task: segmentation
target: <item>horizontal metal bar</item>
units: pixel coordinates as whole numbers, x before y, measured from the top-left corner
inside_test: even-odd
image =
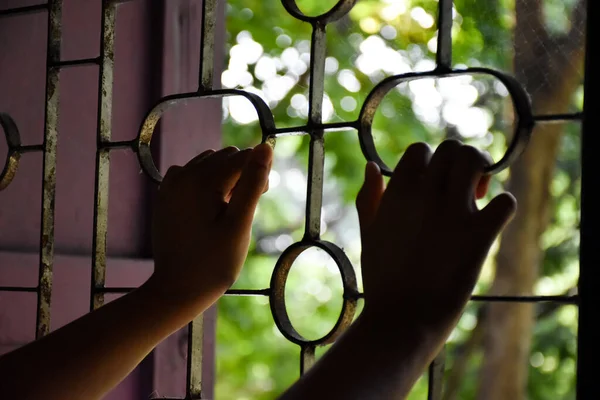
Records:
[[[37,145],[33,145],[21,146],[16,149],[15,150],[20,153],[25,153],[32,152],[43,151],[44,150],[44,146],[43,144],[39,144]]]
[[[579,299],[579,295],[566,296],[562,295],[548,296],[503,296],[481,295],[472,295],[470,301],[495,302],[509,302],[532,303],[551,302],[567,304],[578,304]],[[353,295],[352,294],[344,295],[348,297],[360,299],[364,298],[364,293],[357,293]]]
[[[28,14],[41,12],[48,9],[48,3],[43,3],[45,4],[41,4],[35,5],[22,7],[0,10],[0,18],[4,17],[8,17]]]
[[[135,287],[98,287],[93,290],[94,293],[128,293],[136,289]]]
[[[292,134],[303,135],[315,130],[321,130],[330,132],[333,131],[345,131],[351,129],[358,129],[359,125],[359,121],[346,121],[342,122],[311,125],[295,126],[293,127],[279,128],[275,130],[275,136],[282,136]]]
[[[97,65],[99,64],[101,60],[99,56],[94,58],[81,59],[69,60],[61,61],[53,63],[50,64],[50,67],[57,67],[62,68],[74,66]]]
[[[134,149],[137,143],[135,140],[130,140],[128,141],[119,141],[111,142],[99,143],[98,146],[99,149]]]
[[[269,296],[271,291],[268,287],[265,289],[231,289],[226,292],[225,295],[234,296]],[[96,293],[127,293],[132,291],[136,289],[135,287],[99,287],[93,290]]]
[[[471,301],[498,302],[506,302],[529,303],[552,302],[556,303],[571,304],[578,304],[579,300],[579,295],[567,296],[558,295],[554,296],[499,296],[477,295],[471,296]]]
[[[4,286],[0,286],[0,292],[37,292],[39,288],[35,287],[24,287]]]
[[[264,289],[231,289],[226,291],[225,295],[234,296],[269,296],[271,292],[271,288],[268,288]]]
[[[533,117],[536,122],[547,123],[553,123],[568,122],[572,121],[579,122],[583,119],[583,113],[579,112],[577,113],[554,114],[546,115],[541,115]]]

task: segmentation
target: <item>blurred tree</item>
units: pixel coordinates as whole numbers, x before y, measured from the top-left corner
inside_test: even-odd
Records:
[[[493,294],[532,295],[539,275],[539,268],[544,258],[540,242],[551,218],[552,197],[550,193],[555,164],[558,157],[563,125],[538,125],[526,152],[511,167],[507,190],[514,194],[519,206],[518,215],[504,232],[500,249],[496,258],[496,275],[491,290]],[[584,49],[585,1],[581,0],[575,5],[571,19],[572,25],[564,34],[557,35],[549,30],[544,20],[544,3],[540,0],[516,0],[515,12],[516,20],[514,31],[514,74],[531,95],[535,115],[563,113],[570,110],[574,93],[581,83]],[[488,306],[485,330],[483,365],[477,398],[483,400],[525,399],[534,319],[534,306],[530,304],[492,304]]]
[[[521,210],[499,246],[488,260],[476,291],[503,294],[562,294],[573,288],[577,279],[579,147],[578,125],[539,125],[527,153],[512,169],[494,177],[490,196],[506,188],[516,194]],[[532,306],[471,304],[449,340],[444,399],[502,398],[574,399],[574,363],[576,348],[576,308],[545,305],[534,314]],[[537,115],[581,109],[580,75],[583,6],[575,0],[455,0],[453,34],[454,63],[457,67],[484,66],[513,72],[531,95]],[[323,118],[329,122],[354,121],[369,91],[387,75],[433,69],[436,49],[436,0],[360,0],[347,16],[329,26]],[[512,120],[505,88],[493,79],[482,77],[412,81],[390,92],[379,106],[373,125],[373,134],[380,157],[393,166],[410,143],[423,140],[435,146],[449,132],[499,158],[505,150]],[[259,94],[270,106],[279,128],[306,124],[310,47],[310,26],[289,16],[278,0],[230,0],[227,5],[228,65],[222,76],[223,86],[240,88]],[[217,397],[231,399],[272,399],[297,378],[299,349],[284,339],[274,326],[266,298],[228,298],[220,301],[217,337]],[[253,243],[245,268],[236,288],[265,288],[279,253],[302,236],[306,189],[307,137],[291,136],[278,139],[270,191],[261,201],[254,226]],[[360,275],[360,244],[353,202],[360,185],[365,161],[354,131],[325,133],[326,161],[322,236],[343,248]],[[317,251],[310,251],[295,263],[285,292],[293,324],[303,334],[312,338],[324,335],[337,319],[342,291],[335,265]],[[230,97],[224,103],[224,142],[242,147],[256,144],[261,138],[255,112],[246,101]],[[299,7],[309,16],[324,13],[337,2],[330,0],[298,0]],[[425,399],[428,385],[425,380],[419,382],[409,399]]]

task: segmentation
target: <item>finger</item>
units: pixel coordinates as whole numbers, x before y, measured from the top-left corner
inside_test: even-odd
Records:
[[[515,198],[509,193],[502,193],[494,198],[485,208],[478,212],[479,221],[484,230],[490,233],[491,237],[492,242],[506,225],[514,216],[517,208],[517,204]]]
[[[205,168],[209,171],[211,171],[216,167],[226,161],[228,157],[235,153],[239,152],[238,148],[234,146],[230,146],[215,152],[211,152],[204,157],[203,162],[188,163],[190,169],[199,169],[200,167]],[[200,156],[196,157],[199,158]]]
[[[379,168],[375,162],[370,162],[366,164],[365,173],[365,180],[357,196],[356,205],[358,213],[361,232],[361,236],[364,236],[365,232],[375,219],[385,188],[383,177]]]
[[[457,151],[462,147],[462,143],[458,140],[450,139],[451,140],[446,140],[439,145],[432,157],[424,178],[424,184],[427,194],[430,199],[439,199],[446,194],[448,184],[449,172],[456,159]]]
[[[176,177],[180,175],[180,174],[183,169],[183,167],[176,165],[171,165],[165,174],[159,186],[159,191],[165,190],[165,188],[168,188],[176,178]]]
[[[231,154],[222,164],[218,165],[218,170],[214,172],[213,181],[215,185],[214,189],[219,195],[221,200],[229,201],[230,194],[238,182],[243,169],[247,163],[249,158],[252,153],[252,149],[246,149],[235,153]]]
[[[484,169],[488,162],[481,152],[472,146],[463,146],[457,151],[456,160],[450,169],[449,192],[450,197],[455,204],[463,204],[467,206],[471,206],[477,194],[476,191],[482,178],[484,173]]]
[[[208,149],[196,156],[186,163],[185,167],[189,167],[191,165],[198,163],[215,152],[216,151],[212,149]]]
[[[487,194],[489,187],[489,185],[491,180],[491,176],[489,175],[483,175],[479,180],[479,181],[475,190],[475,198],[478,199],[482,199]]]
[[[491,175],[483,175],[479,180],[475,192],[475,199],[482,199],[487,193],[491,179]],[[494,162],[491,156],[487,151],[483,151],[482,154],[486,161],[486,165],[492,165]]]
[[[251,226],[255,210],[259,199],[262,194],[267,183],[273,155],[271,147],[267,144],[260,144],[253,149],[248,161],[243,170],[240,178],[232,194],[227,211],[227,216],[234,225],[242,229],[249,229]]]
[[[431,157],[431,148],[425,143],[420,142],[412,144],[408,147],[395,169],[388,185],[388,191],[392,193],[409,190],[414,190],[420,183],[430,161]]]

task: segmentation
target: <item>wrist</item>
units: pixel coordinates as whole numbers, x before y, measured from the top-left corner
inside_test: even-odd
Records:
[[[217,300],[219,296],[211,293],[203,288],[199,284],[192,288],[192,285],[184,287],[180,285],[176,285],[159,275],[153,274],[138,290],[142,292],[142,296],[147,300],[148,304],[152,304],[158,309],[164,312],[181,314],[190,320],[200,314],[213,304]]]
[[[398,353],[400,357],[417,360],[426,359],[433,359],[446,340],[446,331],[438,324],[433,324],[419,316],[418,308],[409,303],[412,307],[395,308],[390,306],[382,307],[375,305],[371,305],[367,302],[358,322],[369,332],[370,340],[385,344],[386,347]]]

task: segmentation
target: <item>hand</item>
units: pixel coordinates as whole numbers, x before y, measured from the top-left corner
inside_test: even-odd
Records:
[[[485,156],[473,147],[463,145],[457,141],[448,140],[442,143],[433,155],[426,144],[420,143],[410,146],[398,164],[386,189],[379,168],[373,162],[367,165],[364,184],[357,198],[362,240],[362,266],[366,300],[365,311],[385,315],[382,319],[391,320],[390,325],[400,325],[396,321],[404,321],[426,334],[433,334],[436,345],[442,345],[457,321],[476,284],[481,267],[494,240],[513,215],[516,208],[516,200],[507,192],[496,197],[482,210],[478,210],[474,198],[484,196],[490,179],[483,176],[484,168],[488,162]]]
[[[153,241],[155,268],[151,281],[169,296],[183,296],[187,301],[201,295],[204,301],[208,296],[212,302],[216,301],[237,279],[247,255],[250,240],[251,226],[256,206],[261,195],[266,190],[272,159],[272,149],[265,143],[254,148],[240,151],[232,146],[216,152],[209,150],[196,157],[183,167],[173,165],[167,172],[160,187],[153,223]]]

